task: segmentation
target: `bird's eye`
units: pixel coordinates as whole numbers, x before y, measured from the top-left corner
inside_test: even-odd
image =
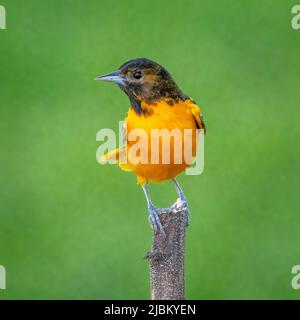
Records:
[[[142,73],[139,71],[137,71],[133,73],[133,77],[138,80],[139,79],[143,78],[142,77]]]

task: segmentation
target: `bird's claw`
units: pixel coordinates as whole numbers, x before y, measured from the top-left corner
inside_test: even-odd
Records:
[[[158,208],[152,205],[151,204],[148,208],[149,212],[149,221],[155,233],[160,233],[164,235],[165,235],[165,232],[161,222],[160,219],[159,215],[163,214],[176,213],[184,211],[186,212],[186,227],[188,227],[190,223],[189,207],[188,206],[187,201],[181,198],[178,198],[177,200],[171,207],[167,208]]]
[[[149,212],[149,221],[155,233],[160,233],[164,235],[165,237],[165,232],[161,222],[160,219],[159,214],[161,213],[160,209],[157,208],[152,205],[151,204],[148,208]]]
[[[176,202],[171,206],[171,211],[176,213],[179,212],[185,211],[186,213],[186,227],[188,227],[190,223],[190,217],[188,204],[186,200],[182,198],[178,198]]]

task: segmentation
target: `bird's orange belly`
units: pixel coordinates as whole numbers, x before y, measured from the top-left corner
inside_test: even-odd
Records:
[[[126,119],[127,127],[127,152],[128,162],[132,171],[137,175],[138,179],[142,183],[147,181],[158,182],[174,178],[188,167],[191,163],[196,154],[197,137],[196,124],[190,111],[183,103],[171,106],[165,103],[154,106],[150,111],[148,115],[137,115],[134,111],[130,110]]]

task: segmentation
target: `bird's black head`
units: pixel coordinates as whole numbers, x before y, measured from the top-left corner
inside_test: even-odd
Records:
[[[142,101],[151,104],[155,104],[157,100],[166,99],[171,104],[179,100],[184,100],[188,98],[181,91],[166,69],[157,63],[148,59],[142,58],[131,60],[122,65],[117,71],[107,75],[96,78],[96,80],[102,80],[111,81],[118,84],[121,88],[128,96],[131,102],[132,107],[139,113],[142,113],[141,104]]]

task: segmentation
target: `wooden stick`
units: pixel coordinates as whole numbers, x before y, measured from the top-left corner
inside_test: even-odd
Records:
[[[152,246],[151,252],[148,252],[145,258],[149,260],[150,270],[151,294],[152,300],[181,300],[185,299],[184,268],[185,242],[185,233],[188,210],[179,211],[175,209],[177,202],[172,207],[172,212],[168,213],[164,213],[160,214],[161,222],[165,230],[166,236],[161,234],[153,233]]]

